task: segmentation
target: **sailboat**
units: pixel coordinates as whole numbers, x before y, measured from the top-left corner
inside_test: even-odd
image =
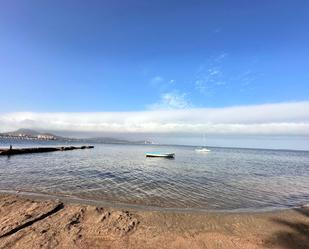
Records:
[[[211,151],[211,150],[205,147],[201,147],[194,150],[197,152],[202,153],[206,153]],[[205,133],[203,137],[204,143],[205,145]]]
[[[212,151],[208,149],[203,147],[204,148],[199,148],[194,151],[198,152],[205,153]]]

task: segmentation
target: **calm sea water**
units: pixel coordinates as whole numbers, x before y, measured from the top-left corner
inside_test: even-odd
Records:
[[[0,190],[18,190],[50,194],[62,196],[67,195],[80,198],[94,200],[102,200],[115,203],[132,204],[155,207],[186,208],[214,210],[234,210],[239,209],[258,210],[268,208],[281,208],[290,207],[309,202],[309,152],[221,148],[210,148],[211,152],[204,154],[196,152],[194,147],[178,146],[117,145],[95,144],[95,149],[20,155],[0,157]],[[145,158],[146,151],[175,152],[175,159]],[[42,142],[41,144],[30,142],[24,144],[15,142],[13,146],[39,146],[52,144]],[[1,141],[0,147],[8,146],[8,141]]]

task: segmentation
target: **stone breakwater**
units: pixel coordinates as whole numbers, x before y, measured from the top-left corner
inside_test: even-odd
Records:
[[[82,149],[91,149],[95,147],[93,146],[67,146],[65,147],[45,147],[27,148],[18,148],[0,149],[0,156],[3,155],[14,155],[19,154],[38,153],[50,152],[59,151],[64,151]]]

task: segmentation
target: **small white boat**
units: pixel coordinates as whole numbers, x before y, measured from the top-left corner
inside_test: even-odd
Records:
[[[168,158],[174,158],[175,156],[175,154],[173,153],[169,153],[153,152],[148,152],[147,154],[146,152],[146,157],[153,157]]]
[[[206,148],[200,148],[195,150],[196,152],[205,153],[212,151]]]
[[[200,147],[194,150],[199,153],[207,153],[211,151],[212,150],[210,150],[205,147]],[[203,136],[204,143],[202,144],[205,144],[205,139],[206,141],[205,137],[205,133]]]

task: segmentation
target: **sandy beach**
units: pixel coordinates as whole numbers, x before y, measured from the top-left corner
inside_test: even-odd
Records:
[[[198,248],[283,248],[287,249],[298,248],[308,248],[309,242],[309,208],[303,208],[272,212],[254,213],[201,213],[158,211],[126,210],[117,208],[103,207],[63,202],[59,200],[40,200],[33,197],[26,197],[10,194],[0,194],[0,248],[110,248]]]

